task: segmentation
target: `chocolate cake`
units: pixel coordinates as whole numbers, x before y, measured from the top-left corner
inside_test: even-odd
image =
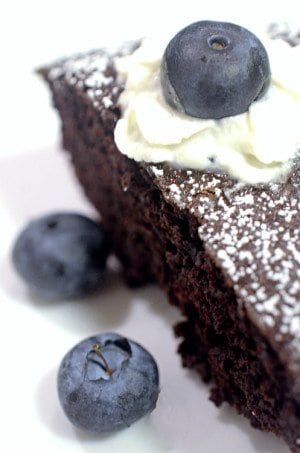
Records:
[[[125,280],[132,286],[154,281],[167,292],[170,302],[179,308],[186,320],[175,327],[176,334],[183,339],[179,349],[184,365],[197,371],[205,382],[212,382],[211,399],[217,406],[227,402],[248,418],[253,426],[265,431],[270,431],[283,438],[293,452],[300,452],[300,174],[298,159],[283,180],[276,183],[249,185],[236,181],[225,173],[178,169],[165,164],[153,164],[133,161],[119,152],[114,142],[114,127],[121,113],[118,100],[124,86],[116,71],[113,56],[102,49],[60,61],[39,71],[50,85],[56,107],[61,117],[64,148],[69,152],[78,177],[88,198],[100,212],[104,225],[111,233],[115,253],[122,263]]]

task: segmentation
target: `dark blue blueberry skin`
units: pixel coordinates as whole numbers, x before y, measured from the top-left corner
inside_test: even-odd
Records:
[[[48,299],[65,299],[82,297],[97,290],[101,285],[103,281],[106,259],[110,250],[110,241],[102,226],[81,215],[73,213],[56,213],[44,216],[33,221],[19,234],[13,249],[12,256],[14,267],[31,289]]]
[[[62,361],[59,369],[57,382],[59,399],[65,413],[71,422],[76,426],[91,432],[106,433],[128,427],[134,422],[152,411],[155,407],[159,392],[159,375],[157,366],[153,357],[140,345],[131,340],[126,339],[114,333],[108,333],[85,339],[68,352]],[[92,350],[95,345],[99,348],[107,363]],[[107,364],[111,370],[111,374],[105,371]]]
[[[269,86],[271,77],[268,55],[262,43],[253,33],[242,27],[231,23],[210,21],[199,21],[188,26],[175,35],[166,48],[162,61],[161,70],[161,82],[164,96],[169,105],[177,110],[193,117],[218,119],[239,114],[247,111],[252,102],[256,100],[264,94]]]

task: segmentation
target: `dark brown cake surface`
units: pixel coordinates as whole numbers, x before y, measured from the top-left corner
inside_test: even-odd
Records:
[[[177,328],[177,333],[184,338],[181,348],[184,364],[198,370],[205,380],[213,380],[212,398],[217,404],[227,401],[248,417],[255,426],[265,430],[270,430],[284,437],[293,450],[297,451],[300,434],[300,305],[300,173],[298,159],[283,181],[266,185],[251,186],[233,180],[226,174],[174,169],[166,164],[151,164],[137,163],[124,156],[116,149],[113,138],[114,126],[121,113],[117,101],[124,86],[114,70],[113,58],[103,51],[96,51],[61,61],[42,71],[53,91],[55,104],[63,119],[64,147],[70,151],[77,173],[87,195],[100,211],[106,224],[112,231],[115,249],[124,266],[127,279],[133,283],[155,280],[168,292],[171,302],[178,305],[188,320]]]

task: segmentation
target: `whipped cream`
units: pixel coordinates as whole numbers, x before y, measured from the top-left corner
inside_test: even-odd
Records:
[[[260,37],[268,52],[272,76],[271,87],[261,99],[252,103],[247,112],[237,115],[216,120],[195,118],[176,111],[165,102],[160,83],[160,66],[163,53],[171,37],[164,38],[154,39],[146,38],[138,49],[131,55],[117,59],[116,66],[119,74],[125,81],[125,89],[120,98],[123,115],[116,125],[115,140],[120,152],[137,161],[157,162],[167,162],[174,166],[197,169],[217,168],[226,171],[235,178],[248,183],[266,183],[277,179],[288,171],[300,143],[300,46],[292,47],[281,40],[272,40]]]

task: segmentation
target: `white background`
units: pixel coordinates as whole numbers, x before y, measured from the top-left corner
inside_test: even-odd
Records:
[[[261,26],[275,20],[297,20],[297,2],[285,1],[280,4],[265,2],[255,6],[252,2],[210,1],[211,6],[199,1],[84,1],[10,1],[0,7],[0,217],[0,358],[1,362],[0,381],[1,426],[0,451],[6,453],[23,451],[108,453],[113,452],[157,452],[196,453],[200,452],[245,453],[258,452],[283,453],[288,451],[283,443],[273,437],[250,428],[247,422],[226,406],[218,410],[208,400],[208,388],[192,373],[181,368],[171,327],[180,317],[157,288],[149,287],[133,291],[125,288],[116,273],[110,272],[107,283],[98,295],[85,300],[71,302],[51,303],[39,299],[30,293],[14,273],[10,263],[10,251],[17,232],[32,217],[58,209],[76,210],[93,215],[93,209],[83,197],[76,183],[66,155],[60,150],[58,118],[50,106],[50,99],[46,88],[34,73],[34,68],[60,56],[154,33],[160,27],[176,23],[180,26],[201,19],[229,20],[248,26]],[[161,392],[157,408],[153,414],[130,428],[112,436],[100,437],[89,435],[73,428],[62,413],[57,400],[55,384],[57,367],[63,355],[75,343],[85,337],[102,331],[118,331],[142,343],[157,357],[161,375]]]

